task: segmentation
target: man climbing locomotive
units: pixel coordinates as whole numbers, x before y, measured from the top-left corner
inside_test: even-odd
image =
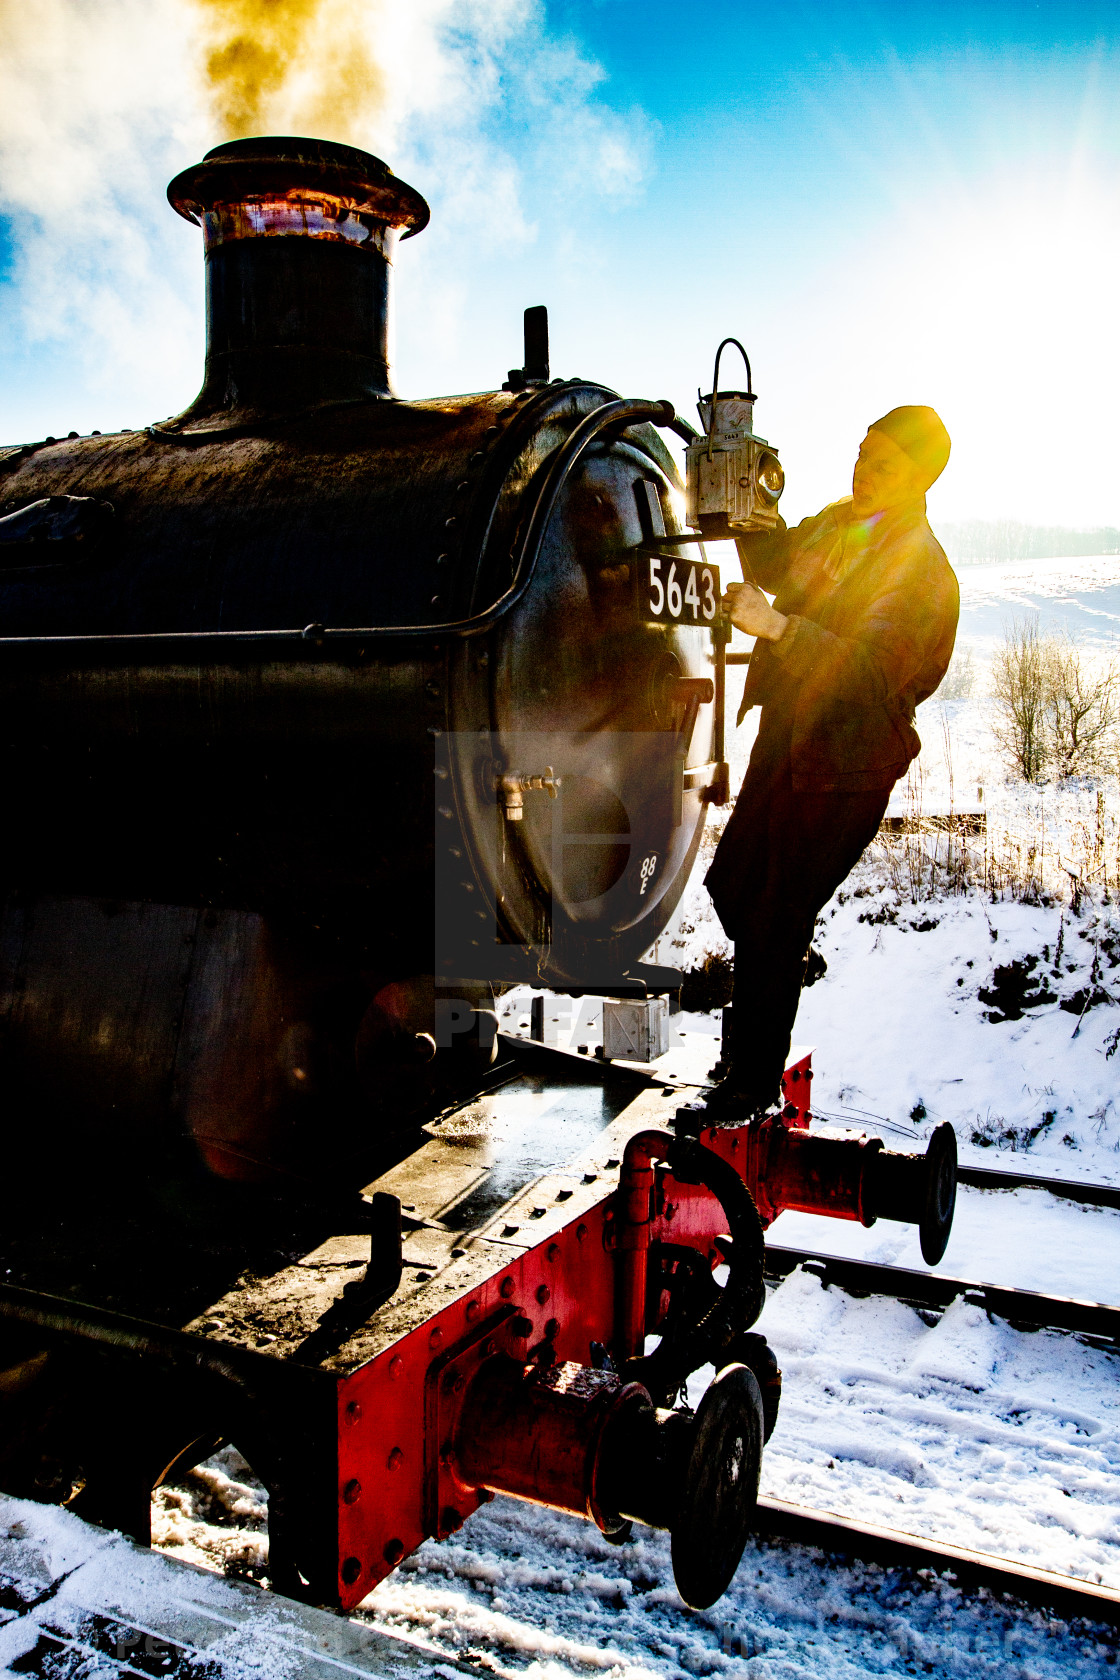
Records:
[[[789,530],[780,519],[773,530],[748,531],[737,539],[746,582],[729,584],[722,604],[733,625],[756,638],[739,717],[761,705],[759,730],[740,794],[705,882],[735,950],[735,984],[731,1029],[725,1051],[731,1069],[708,1101],[739,1115],[777,1102],[816,916],[876,834],[893,787],[921,748],[913,723],[915,707],[937,689],[952,656],[959,609],[957,581],[925,518],[925,494],[947,463],[951,441],[937,414],[926,406],[896,407],[868,429],[853,472],[853,494]]]

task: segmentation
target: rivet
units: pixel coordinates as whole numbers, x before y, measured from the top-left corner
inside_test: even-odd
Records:
[[[360,1402],[356,1400],[351,1400],[347,1405],[345,1409],[345,1414],[346,1420],[349,1425],[354,1425],[359,1421],[362,1415],[362,1408]]]
[[[450,561],[451,557],[450,554],[445,552],[438,555],[436,561],[436,565],[443,565]]]
[[[559,1319],[551,1318],[546,1323],[544,1329],[544,1335],[546,1339],[550,1341],[554,1340],[559,1333],[560,1329]]]
[[[392,1538],[386,1544],[383,1550],[383,1556],[386,1562],[394,1566],[403,1555],[405,1550],[403,1542],[398,1538]]]
[[[493,1355],[495,1349],[495,1345],[492,1338],[487,1338],[482,1343],[480,1347],[480,1355],[484,1358],[488,1358]]]
[[[360,1499],[362,1490],[360,1481],[351,1478],[345,1485],[342,1492],[343,1501],[349,1505],[353,1505]]]
[[[576,1233],[577,1241],[583,1243],[587,1237],[588,1231],[586,1224],[581,1223],[577,1228]]]
[[[395,1356],[390,1362],[388,1368],[388,1375],[390,1380],[397,1381],[403,1375],[404,1369],[404,1362],[399,1356]]]
[[[445,527],[450,529],[455,527],[458,523],[457,516],[451,514],[445,521]]]
[[[513,1277],[506,1277],[501,1283],[499,1292],[502,1298],[506,1300],[510,1299],[515,1291],[515,1283]]]
[[[343,1562],[340,1573],[342,1581],[349,1586],[355,1585],[362,1573],[362,1566],[360,1560],[355,1557],[348,1557]]]
[[[546,1253],[546,1259],[550,1262],[554,1261],[560,1252],[559,1244],[554,1242],[549,1244]]]
[[[434,1350],[441,1345],[444,1339],[442,1330],[439,1326],[435,1326],[431,1331],[429,1337],[429,1347]]]
[[[395,1472],[399,1470],[404,1460],[404,1456],[402,1450],[398,1447],[394,1447],[389,1454],[387,1460],[387,1469],[391,1472]]]
[[[531,1321],[526,1317],[519,1315],[512,1320],[510,1326],[511,1334],[518,1339],[526,1339],[531,1335],[533,1327]]]
[[[442,1531],[449,1532],[454,1532],[462,1527],[463,1519],[461,1514],[456,1508],[449,1506],[441,1511],[440,1526]]]
[[[480,1315],[481,1309],[481,1303],[477,1300],[473,1300],[467,1303],[465,1311],[465,1315],[468,1322],[473,1322],[477,1320]]]
[[[536,1298],[539,1304],[543,1305],[547,1303],[550,1298],[550,1291],[546,1285],[542,1284],[536,1289]]]

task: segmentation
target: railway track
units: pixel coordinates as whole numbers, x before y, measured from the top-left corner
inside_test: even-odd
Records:
[[[763,1497],[759,1499],[757,1531],[759,1535],[914,1573],[921,1571],[949,1572],[960,1589],[1006,1595],[1065,1619],[1087,1618],[1120,1632],[1120,1591],[969,1549],[878,1526],[862,1524],[840,1515]],[[1047,1329],[1074,1335],[1091,1345],[1108,1349],[1120,1347],[1120,1308],[1098,1303],[767,1244],[766,1276],[777,1283],[801,1266],[828,1288],[835,1287],[857,1298],[886,1297],[938,1316],[957,1299],[970,1303],[1020,1329],[1035,1331]],[[1020,1175],[973,1171],[967,1183],[982,1177],[981,1188],[1043,1187],[1093,1205],[1120,1204],[1120,1195],[1109,1186],[1072,1185]]]
[[[951,1575],[954,1585],[967,1592],[984,1592],[1009,1597],[1068,1621],[1086,1619],[1111,1629],[1120,1644],[1120,1593],[1114,1589],[884,1527],[861,1524],[839,1515],[807,1509],[787,1502],[760,1497],[755,1533],[769,1539],[816,1548],[829,1555],[852,1558],[917,1575],[922,1570]]]
[[[780,1280],[800,1266],[817,1275],[826,1287],[836,1286],[855,1296],[885,1296],[939,1313],[960,1298],[1006,1320],[1015,1328],[1050,1329],[1077,1334],[1098,1346],[1111,1347],[1120,1343],[1120,1308],[1104,1304],[864,1261],[834,1257],[810,1251],[767,1244],[766,1265],[768,1276]]]
[[[1067,1180],[1018,1172],[1011,1172],[963,1165],[958,1167],[958,1182],[973,1188],[984,1190],[1040,1189],[1060,1198],[1074,1201],[1091,1206],[1120,1209],[1120,1187]]]

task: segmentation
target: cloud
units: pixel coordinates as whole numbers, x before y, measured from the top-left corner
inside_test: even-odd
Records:
[[[512,251],[531,245],[540,229],[531,212],[574,222],[589,201],[617,202],[640,191],[648,166],[650,128],[640,112],[617,112],[603,95],[603,73],[573,41],[553,35],[538,0],[236,0],[0,0],[0,204],[13,254],[1,342],[10,373],[0,434],[18,437],[51,428],[35,367],[73,394],[72,422],[81,428],[143,422],[186,404],[201,380],[201,266],[198,238],[165,205],[165,182],[221,138],[252,132],[293,132],[346,141],[375,151],[430,198],[434,224],[409,272],[436,341],[460,332],[464,308],[462,242],[467,238]]]
[[[68,358],[75,387],[90,377],[100,382],[107,410],[133,395],[145,408],[159,401],[161,390],[189,387],[188,360],[197,374],[199,339],[196,322],[200,291],[189,241],[177,236],[163,196],[167,177],[204,139],[199,114],[185,94],[182,64],[191,47],[177,10],[141,0],[100,0],[96,7],[70,0],[38,0],[34,8],[9,0],[0,7],[0,209],[6,218],[13,258],[4,313],[11,337],[4,350],[9,369],[7,402],[14,407],[13,363],[34,350],[38,364],[56,348]]]

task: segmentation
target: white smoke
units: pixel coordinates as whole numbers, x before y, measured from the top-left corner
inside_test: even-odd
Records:
[[[186,405],[201,382],[202,262],[199,234],[171,212],[164,195],[170,177],[224,137],[207,72],[217,0],[0,0],[0,212],[10,248],[0,338],[6,374],[0,396],[0,439],[140,424]],[[602,73],[574,44],[551,33],[538,0],[321,0],[296,64],[260,104],[263,131],[309,133],[362,145],[383,157],[433,204],[432,228],[406,249],[410,315],[435,358],[458,339],[471,306],[464,240],[517,253],[536,239],[535,212],[576,225],[584,204],[625,199],[641,187],[649,127],[640,113],[616,111],[602,95]],[[336,100],[345,42],[361,45],[348,60],[373,66],[357,95],[352,80]],[[413,357],[423,379],[429,354]]]

